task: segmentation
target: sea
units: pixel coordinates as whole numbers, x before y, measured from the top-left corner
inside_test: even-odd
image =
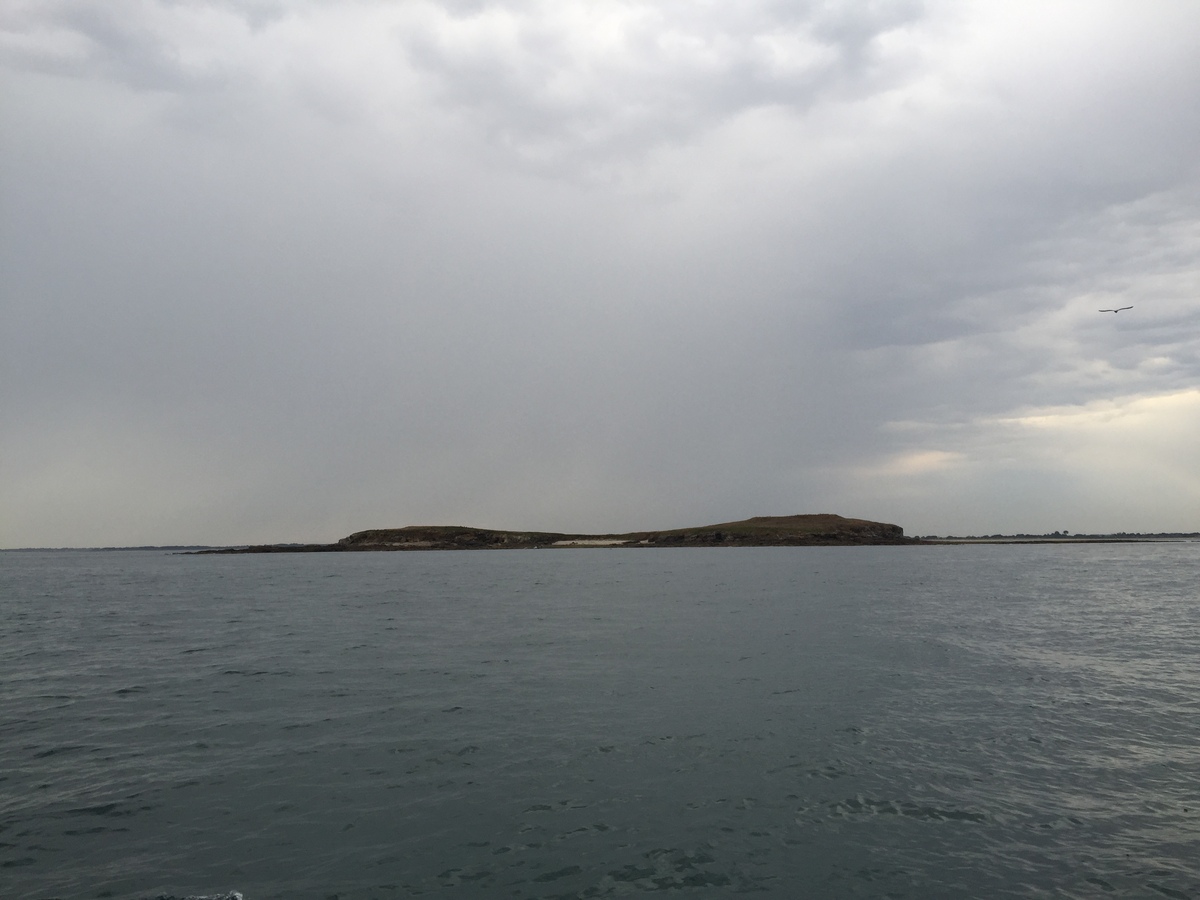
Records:
[[[771,898],[1200,898],[1200,542],[1171,543],[783,548],[579,549],[214,556],[145,551],[0,552],[0,897],[16,899],[242,896],[247,900],[387,900],[419,896],[481,898],[727,897],[738,893]]]

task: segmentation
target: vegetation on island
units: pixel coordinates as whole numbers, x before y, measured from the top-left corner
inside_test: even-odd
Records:
[[[610,534],[577,534],[531,531],[511,531],[455,526],[412,526],[361,531],[348,536],[333,544],[282,544],[232,548],[204,552],[246,553],[279,552],[325,552],[481,549],[523,549],[577,547],[697,547],[869,545],[918,543],[916,539],[906,537],[899,526],[830,514],[814,514],[773,517],[761,516],[739,521],[681,529]]]

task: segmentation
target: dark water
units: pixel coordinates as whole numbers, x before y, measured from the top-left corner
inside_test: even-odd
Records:
[[[663,892],[683,897],[1137,897],[1200,897],[1200,544],[987,547],[621,550],[191,557],[149,552],[0,553],[0,897],[129,898],[242,891],[248,900],[432,896],[580,898]]]

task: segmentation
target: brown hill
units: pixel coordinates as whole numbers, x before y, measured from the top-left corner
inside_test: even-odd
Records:
[[[746,520],[682,529],[614,534],[570,534],[546,532],[504,531],[454,526],[412,526],[394,529],[377,529],[352,534],[331,546],[344,550],[503,549],[574,546],[670,547],[675,546],[776,546],[910,543],[899,526],[828,514],[773,517],[756,517]]]
[[[261,553],[493,549],[518,549],[580,547],[795,546],[907,544],[920,542],[914,538],[906,538],[900,526],[828,514],[756,517],[740,521],[682,529],[611,534],[575,534],[544,532],[495,530],[457,526],[410,526],[392,529],[377,529],[357,532],[332,544],[280,544],[196,551],[202,554],[217,553]]]

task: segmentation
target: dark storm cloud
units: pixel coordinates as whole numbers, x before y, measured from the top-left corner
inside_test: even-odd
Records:
[[[1184,460],[1198,438],[1195,389],[1200,377],[1199,64],[1186,37],[1198,23],[1194,6],[1166,3],[1134,16],[1119,4],[764,3],[196,3],[12,4],[0,24],[7,93],[3,142],[0,544],[330,539],[361,527],[428,522],[598,530],[679,525],[766,513],[827,510],[895,521],[917,532],[1057,529],[1065,506],[1077,528],[1186,528],[1200,491]],[[1131,303],[1137,315],[1101,316],[1096,309]]]

